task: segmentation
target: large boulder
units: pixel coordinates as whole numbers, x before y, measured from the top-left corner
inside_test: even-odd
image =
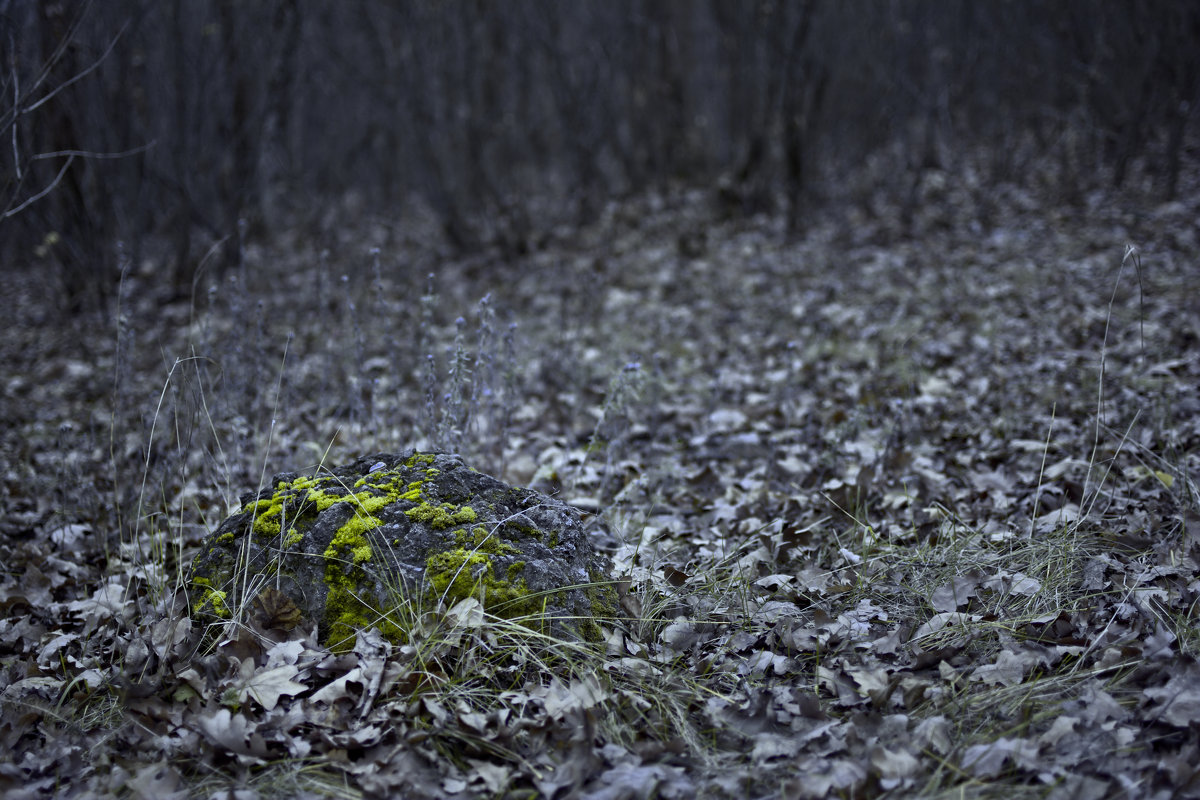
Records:
[[[396,643],[407,641],[404,620],[408,612],[452,605],[468,596],[480,599],[485,611],[564,638],[596,640],[601,636],[596,620],[616,613],[607,559],[597,554],[575,508],[530,490],[512,487],[469,467],[455,454],[414,452],[406,454],[376,454],[316,475],[278,474],[264,492],[244,496],[241,508],[206,539],[190,570],[190,597],[194,617],[229,618],[256,610],[288,626],[317,623],[319,641],[340,650],[352,646],[356,630],[376,627]]]

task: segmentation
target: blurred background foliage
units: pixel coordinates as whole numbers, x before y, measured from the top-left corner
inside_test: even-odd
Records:
[[[42,269],[67,309],[109,306],[123,265],[153,259],[169,296],[187,296],[199,265],[219,271],[239,261],[247,244],[285,228],[328,229],[362,216],[433,223],[449,251],[495,248],[512,256],[540,246],[555,230],[589,220],[611,199],[682,186],[707,188],[720,215],[780,214],[798,235],[810,209],[841,201],[868,206],[882,192],[909,208],[920,201],[928,173],[956,177],[969,167],[983,186],[1029,180],[1030,164],[1054,163],[1052,191],[1071,204],[1100,184],[1122,187],[1135,169],[1159,201],[1177,193],[1181,163],[1192,155],[1200,84],[1200,4],[1167,0],[1137,2],[917,0],[901,2],[670,0],[413,0],[60,0],[0,0],[0,254],[6,267]]]

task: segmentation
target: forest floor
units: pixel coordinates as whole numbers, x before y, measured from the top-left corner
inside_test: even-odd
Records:
[[[8,275],[0,292],[10,318],[0,350],[4,512],[0,518],[0,795],[18,797],[552,797],[557,798],[1200,797],[1200,240],[1200,190],[1160,205],[1132,193],[1098,192],[1070,205],[1015,186],[965,187],[933,179],[908,223],[893,205],[821,213],[793,240],[770,218],[722,222],[698,194],[626,201],[520,259],[447,259],[423,237],[369,215],[322,238],[298,229],[247,251],[245,269],[219,276],[201,272],[191,301],[167,300],[150,265],[127,271],[116,319],[63,321],[37,276]],[[330,654],[302,629],[282,635],[250,620],[213,632],[187,619],[184,574],[203,537],[276,471],[309,469],[419,446],[454,448],[480,469],[583,508],[621,583],[623,613],[597,647],[531,639],[495,621],[433,608],[405,648],[364,632],[352,654]]]

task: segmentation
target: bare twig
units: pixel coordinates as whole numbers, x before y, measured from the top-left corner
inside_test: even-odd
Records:
[[[126,22],[114,37],[105,50],[92,64],[54,88],[38,101],[22,109],[17,110],[18,115],[31,113],[41,106],[48,102],[65,89],[83,79],[96,70],[111,52],[130,24]]]
[[[42,153],[32,156],[29,160],[34,161],[57,157],[79,157],[89,159],[115,159],[124,158],[146,152],[157,144],[157,140],[153,140],[141,146],[120,152],[100,153],[91,151],[73,150],[64,150]]]
[[[3,212],[0,216],[0,220],[7,219],[16,215],[51,192],[60,182],[76,156],[71,155],[66,161],[52,182],[46,186],[43,190],[28,198],[19,205]]]
[[[55,66],[62,58],[67,46],[74,38],[90,4],[90,0],[72,22],[70,29],[41,68],[29,88],[22,94],[14,47],[12,64],[13,106],[3,112],[0,128],[10,128],[14,170],[18,188],[25,176],[20,155],[19,135],[17,122],[21,117],[32,113],[66,89],[94,72],[108,57],[129,26],[127,21],[112,39],[103,52],[89,65],[46,93],[43,97],[27,105],[22,104],[45,83]],[[67,159],[56,175],[43,189],[16,205],[18,189],[10,201],[10,205],[0,215],[0,221],[14,217],[52,192],[61,182],[75,158],[98,159],[112,159],[126,157],[144,152],[154,146],[153,142],[123,152],[103,153],[80,150],[62,150],[37,154],[28,158],[29,162],[59,157]]]

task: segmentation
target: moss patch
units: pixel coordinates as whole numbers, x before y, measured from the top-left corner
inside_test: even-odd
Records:
[[[495,535],[490,533],[484,526],[475,526],[468,532],[465,528],[454,531],[455,540],[458,545],[475,551],[492,555],[510,555],[520,553],[519,549]]]
[[[450,606],[468,597],[479,597],[485,609],[505,618],[523,616],[537,611],[539,606],[532,596],[524,580],[518,577],[523,564],[519,562],[510,566],[505,579],[496,578],[491,554],[461,547],[449,551],[432,555],[427,559],[425,576],[435,600],[442,600]]]
[[[422,502],[417,507],[404,511],[405,515],[412,521],[426,523],[436,530],[446,530],[456,525],[468,525],[473,523],[478,519],[474,510],[468,506],[457,507],[449,503],[434,505],[427,502]]]
[[[210,579],[196,576],[191,582],[199,591],[199,596],[192,606],[192,611],[195,616],[207,612],[223,619],[229,619],[232,615],[226,604],[227,592],[213,588]]]

